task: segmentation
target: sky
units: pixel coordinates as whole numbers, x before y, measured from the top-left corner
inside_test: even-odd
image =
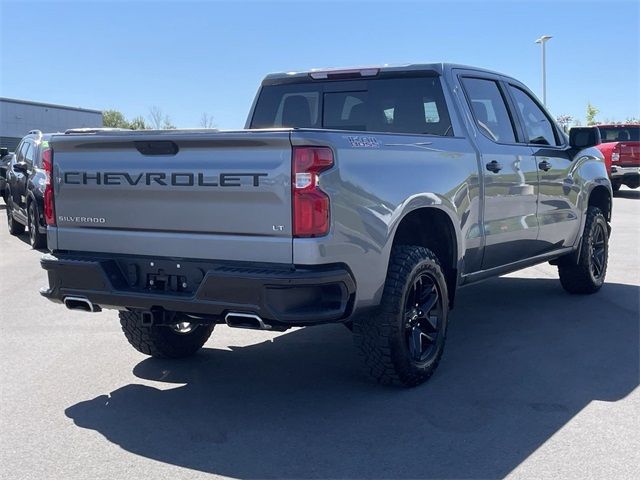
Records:
[[[547,103],[552,115],[568,114],[583,121],[588,101],[601,110],[597,117],[601,121],[640,117],[640,1],[465,1],[434,2],[366,1],[201,2],[113,1],[40,2],[0,0],[0,96],[99,109],[117,109],[129,117],[148,116],[150,106],[160,107],[177,127],[199,127],[203,112],[211,115],[217,128],[242,128],[261,79],[269,72],[302,70],[317,67],[336,67],[381,64],[424,63],[446,61],[488,68],[516,77],[541,97],[541,50],[534,40],[543,35],[553,35],[547,44]]]

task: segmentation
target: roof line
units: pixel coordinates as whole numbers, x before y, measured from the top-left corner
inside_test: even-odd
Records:
[[[377,69],[381,72],[400,72],[423,71],[434,71],[441,74],[447,70],[456,69],[462,69],[488,73],[500,76],[512,78],[509,75],[484,68],[448,62],[432,62],[430,63],[389,64],[343,67],[333,67],[305,69],[297,71],[283,72],[273,72],[265,76],[264,81],[290,79],[295,82],[299,79],[306,77],[311,73],[318,72],[341,70],[350,70]]]
[[[91,113],[97,113],[102,114],[101,110],[92,109],[77,107],[48,103],[32,101],[18,99],[14,99],[5,97],[0,97],[0,102],[6,102],[20,104],[47,107],[76,111],[86,112]]]

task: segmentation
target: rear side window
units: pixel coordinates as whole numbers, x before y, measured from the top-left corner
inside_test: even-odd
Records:
[[[17,148],[15,153],[16,163],[24,162],[24,156],[26,152],[28,146],[28,142],[24,141],[22,141]]]
[[[290,127],[331,129],[439,135],[453,135],[450,119],[438,77],[417,77],[413,78],[386,78],[366,80],[311,82],[300,84],[273,85],[263,87],[256,105],[251,127],[256,128]]]
[[[486,136],[495,142],[506,143],[515,143],[515,136],[513,123],[508,112],[506,104],[498,85],[495,81],[487,79],[471,78],[463,78],[462,82],[466,92],[475,121],[480,131]]]
[[[34,166],[33,165],[34,158],[35,152],[35,146],[30,143],[29,142],[28,147],[28,148],[25,154],[25,161],[28,165],[30,167]]]
[[[550,119],[532,98],[526,92],[515,86],[509,84],[509,88],[522,118],[524,125],[527,143],[539,145],[558,145],[559,143],[557,139]]]
[[[25,162],[32,166],[33,154],[33,149],[31,144],[28,140],[23,143],[17,156],[17,163]]]

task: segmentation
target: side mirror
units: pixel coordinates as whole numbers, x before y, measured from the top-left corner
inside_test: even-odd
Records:
[[[22,162],[18,163],[14,163],[13,167],[14,172],[26,174],[27,170],[27,166],[26,163]]]
[[[9,151],[7,147],[1,147],[0,150],[0,159],[9,153]]]
[[[596,127],[572,127],[569,132],[569,140],[570,146],[577,149],[581,149],[597,145],[601,143],[601,139],[599,129]]]

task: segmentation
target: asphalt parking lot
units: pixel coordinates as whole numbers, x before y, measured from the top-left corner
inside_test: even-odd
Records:
[[[348,330],[341,326],[316,327],[274,334],[217,327],[205,349],[192,359],[171,362],[149,359],[131,349],[122,335],[115,311],[95,314],[72,312],[43,300],[37,291],[46,281],[38,262],[41,252],[31,250],[25,238],[12,238],[7,231],[4,206],[0,201],[0,470],[5,479],[154,479],[203,478],[212,475],[237,478],[496,478],[640,478],[640,396],[639,385],[640,311],[640,190],[622,190],[615,201],[607,283],[599,294],[586,297],[568,295],[560,288],[555,268],[545,264],[460,290],[452,316],[447,347],[441,367],[429,383],[412,390],[376,386],[361,374]]]

